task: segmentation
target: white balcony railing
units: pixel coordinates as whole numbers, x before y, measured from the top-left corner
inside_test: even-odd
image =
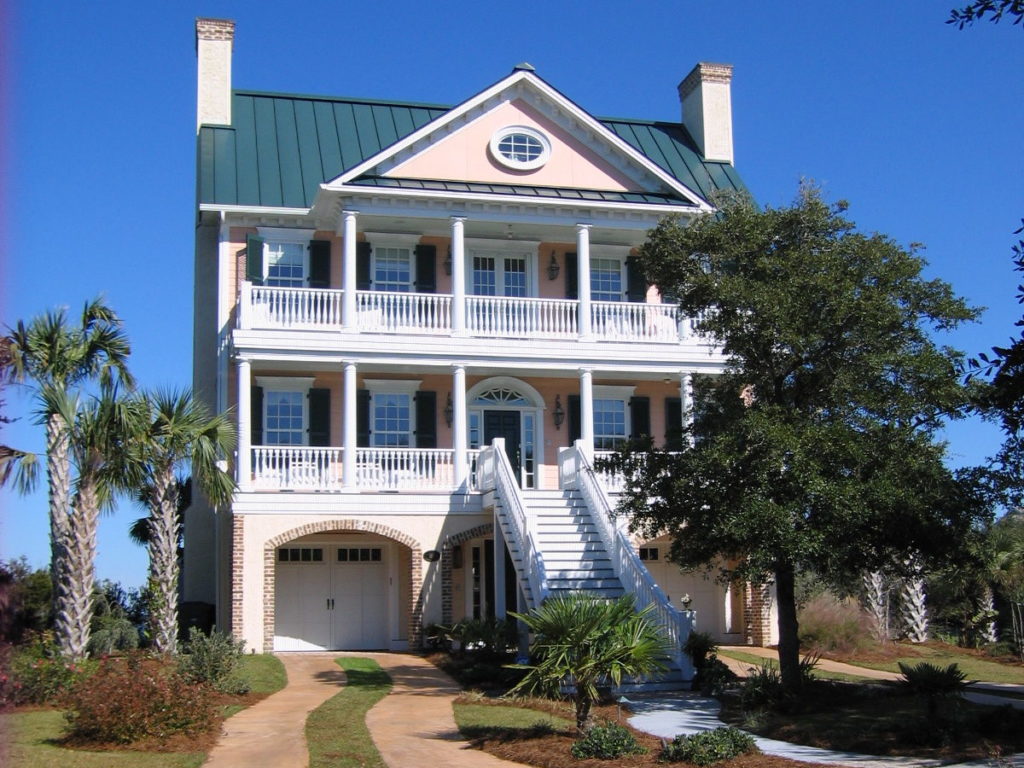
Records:
[[[574,338],[577,334],[577,302],[573,300],[482,296],[467,296],[467,326],[472,335],[492,337],[545,338]]]
[[[378,448],[359,448],[356,452],[356,487],[352,490],[383,491],[450,491],[454,489],[454,451],[446,449]],[[257,446],[252,448],[252,488],[258,491],[343,491],[343,449],[337,447],[273,446]],[[476,468],[479,450],[470,450],[468,454],[469,490],[476,490]]]
[[[572,339],[579,337],[578,302],[574,300],[483,296],[466,296],[466,327],[468,335],[489,338],[527,338]],[[343,290],[271,287],[243,282],[240,296],[239,327],[243,329],[294,330],[337,330],[342,328]],[[411,293],[379,291],[357,291],[355,326],[361,332],[451,335],[453,297],[448,294]],[[599,341],[675,343],[693,336],[692,324],[688,319],[681,322],[677,305],[622,302],[593,302],[592,307],[592,336]]]
[[[393,332],[435,334],[445,334],[451,331],[451,295],[437,294],[373,291],[357,291],[357,314],[359,330],[367,332]]]
[[[600,471],[595,468],[594,474],[598,482],[606,493],[619,493],[625,488],[625,478],[619,473],[608,471]],[[611,451],[594,451],[595,465],[598,460],[611,458],[617,452]]]

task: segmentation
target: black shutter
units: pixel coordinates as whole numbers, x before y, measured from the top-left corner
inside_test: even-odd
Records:
[[[675,450],[677,451],[682,449],[682,400],[678,397],[665,397],[665,448],[668,450]]]
[[[650,398],[645,396],[633,396],[630,401],[631,428],[632,430],[631,438],[635,439],[645,436],[651,436]]]
[[[372,285],[370,265],[371,257],[371,246],[369,242],[356,242],[356,274],[357,290],[370,290]]]
[[[627,281],[627,301],[634,302],[642,303],[646,301],[647,284],[638,259],[634,257],[630,257],[626,259]]]
[[[310,269],[308,283],[311,288],[326,288],[330,287],[331,257],[331,242],[327,240],[314,240],[309,243]]]
[[[256,284],[262,284],[264,276],[263,267],[264,243],[264,239],[256,235],[251,234],[247,236],[246,255],[246,279]]]
[[[576,252],[567,252],[564,257],[565,287],[565,298],[573,300],[577,300],[579,295],[578,278],[578,260]]]
[[[419,391],[415,397],[415,412],[416,433],[415,448],[437,448],[437,439],[436,392],[430,391]]]
[[[415,249],[416,272],[415,277],[415,291],[423,293],[436,293],[436,245],[417,245]]]
[[[263,415],[264,411],[263,402],[263,388],[258,386],[251,386],[251,444],[255,446],[261,445],[263,440]]]
[[[308,446],[325,447],[330,445],[330,390],[325,388],[315,388],[309,390],[308,397],[309,410],[308,415]]]
[[[357,447],[370,447],[370,391],[362,388],[357,391]]]
[[[579,395],[570,394],[568,397],[568,421],[569,445],[572,446],[575,441],[581,438],[581,400]]]

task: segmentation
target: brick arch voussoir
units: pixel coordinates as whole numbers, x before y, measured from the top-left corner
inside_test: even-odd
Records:
[[[410,647],[416,648],[421,644],[423,603],[422,596],[422,548],[416,540],[404,532],[379,523],[357,519],[334,519],[310,522],[273,536],[264,542],[263,614],[264,634],[264,652],[272,652],[275,627],[276,596],[275,592],[276,560],[275,555],[277,547],[295,539],[316,533],[333,532],[358,532],[376,534],[402,544],[410,549],[409,594],[411,609],[408,635]]]
[[[492,534],[494,529],[493,522],[480,525],[462,532],[445,537],[442,546],[441,573],[442,587],[442,623],[448,625],[452,623],[453,617],[453,603],[452,556],[454,547],[469,540]]]

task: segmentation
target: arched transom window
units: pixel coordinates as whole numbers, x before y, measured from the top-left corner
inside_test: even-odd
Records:
[[[504,406],[510,406],[521,407],[534,405],[531,401],[519,392],[505,387],[498,387],[481,393],[473,400],[472,405],[485,407]]]

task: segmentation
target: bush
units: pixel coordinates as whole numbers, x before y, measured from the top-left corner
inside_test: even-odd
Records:
[[[59,657],[50,632],[36,634],[28,645],[18,647],[8,646],[0,663],[0,706],[6,707],[27,704],[55,704],[82,678],[88,676],[93,666],[92,662],[71,662]]]
[[[664,745],[659,759],[669,762],[686,762],[700,766],[706,766],[721,761],[730,759],[754,750],[756,746],[752,736],[738,729],[731,727],[724,727],[687,736],[678,736],[670,743]]]
[[[91,633],[87,648],[88,653],[92,657],[106,656],[118,651],[136,650],[139,645],[139,634],[137,629],[131,621],[124,617],[109,615],[101,618],[95,622],[97,626]]]
[[[481,659],[495,660],[506,658],[515,652],[518,642],[517,625],[515,621],[502,619],[492,618],[488,619],[470,619],[459,622],[448,628],[440,628],[448,640],[459,643],[459,653],[469,654]]]
[[[874,637],[871,617],[853,600],[839,600],[829,592],[810,598],[798,615],[800,648],[824,652],[850,653],[872,646]]]
[[[782,701],[785,696],[780,673],[777,667],[764,664],[751,672],[741,686],[741,703],[744,710],[765,709],[771,709],[777,707]]]
[[[709,656],[715,654],[718,649],[718,644],[709,633],[704,632],[692,631],[689,634],[682,648],[683,652],[690,656],[695,668],[699,671]]]
[[[244,651],[244,641],[235,641],[229,635],[215,631],[208,636],[196,627],[191,627],[189,640],[185,643],[182,654],[178,657],[177,670],[183,680],[189,683],[207,684],[224,693],[248,693],[248,685],[237,678],[235,674]]]
[[[714,696],[721,693],[725,686],[737,680],[737,675],[723,662],[715,654],[711,654],[705,660],[702,666],[698,670],[695,685],[703,696]]]
[[[65,697],[66,716],[71,737],[94,743],[130,743],[150,739],[164,741],[177,734],[192,735],[203,731],[217,721],[212,689],[208,685],[187,683],[166,662],[133,652],[125,657],[103,660],[94,674],[78,682]]]
[[[588,730],[583,737],[574,742],[571,748],[571,755],[578,759],[594,758],[603,759],[614,759],[627,755],[645,754],[646,749],[639,744],[631,732],[626,727],[608,722],[602,725],[595,725]]]
[[[898,665],[902,674],[901,686],[925,699],[928,719],[933,722],[951,714],[948,709],[960,701],[961,695],[969,684],[966,680],[966,674],[954,663],[945,668],[925,662],[918,663],[912,666],[899,661]]]

